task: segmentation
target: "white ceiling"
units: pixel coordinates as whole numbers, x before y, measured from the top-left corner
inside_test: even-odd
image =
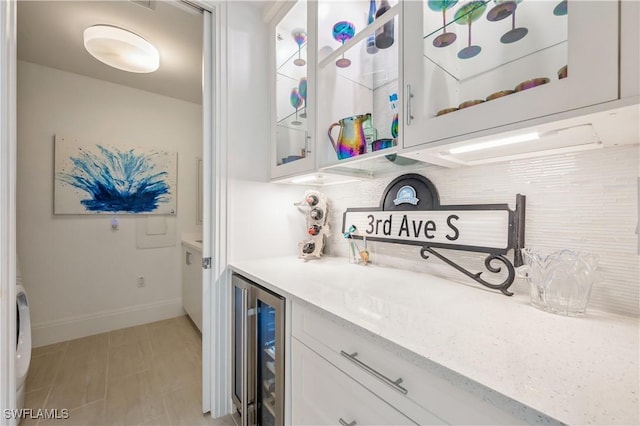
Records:
[[[176,7],[175,2],[156,1],[153,11],[133,2],[120,0],[98,1],[67,1],[51,0],[39,1],[19,0],[17,12],[18,29],[17,33],[18,59],[139,89],[195,103],[201,104],[202,36],[202,14],[187,6]],[[91,56],[83,47],[82,35],[85,28],[97,24],[108,24],[129,30],[141,36],[156,46],[160,52],[160,69],[148,74],[134,74],[111,68]]]

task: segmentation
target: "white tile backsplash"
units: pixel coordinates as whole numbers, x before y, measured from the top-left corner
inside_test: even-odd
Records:
[[[637,229],[638,223],[639,147],[634,145],[471,167],[452,169],[429,166],[416,171],[431,180],[439,191],[441,204],[472,204],[507,203],[514,209],[516,193],[526,195],[525,246],[545,252],[565,248],[596,253],[600,256],[599,270],[602,278],[595,284],[589,306],[606,311],[636,316],[640,315],[640,279]],[[333,255],[344,256],[347,263],[348,247],[340,232],[343,212],[348,207],[376,207],[385,188],[395,176],[363,182],[323,188],[331,203],[330,220],[334,231],[328,242],[328,252]],[[437,259],[421,259],[418,247],[369,242],[371,261],[389,266],[432,273],[475,286],[474,282]],[[474,272],[481,270],[485,255],[441,250],[446,254]],[[517,279],[511,289],[517,292],[528,292],[524,282]]]

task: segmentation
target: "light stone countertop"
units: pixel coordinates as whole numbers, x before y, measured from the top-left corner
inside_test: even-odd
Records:
[[[287,297],[293,297],[309,303],[367,330],[419,356],[434,362],[564,423],[579,425],[586,424],[609,425],[615,424],[640,425],[639,384],[639,320],[589,309],[586,316],[574,318],[555,315],[532,308],[526,295],[507,297],[498,292],[454,282],[427,274],[370,265],[366,266],[350,264],[346,258],[325,258],[306,262],[293,256],[231,262],[231,268],[248,278]]]
[[[202,236],[198,234],[184,234],[181,240],[182,244],[188,247],[201,253],[203,249],[202,246]]]

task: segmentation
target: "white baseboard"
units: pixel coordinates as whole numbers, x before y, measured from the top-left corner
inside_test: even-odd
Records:
[[[38,347],[101,333],[185,315],[181,298],[168,300],[107,311],[97,312],[97,313],[32,325],[32,341],[33,347]]]

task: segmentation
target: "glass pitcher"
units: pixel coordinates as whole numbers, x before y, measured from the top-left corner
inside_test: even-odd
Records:
[[[526,248],[522,252],[525,265],[518,268],[517,272],[518,276],[527,280],[530,287],[531,304],[535,307],[550,312],[562,315],[574,316],[584,314],[589,300],[593,284],[598,278],[597,272],[598,256],[590,253],[572,251],[567,249],[558,251],[547,255],[542,255]]]

